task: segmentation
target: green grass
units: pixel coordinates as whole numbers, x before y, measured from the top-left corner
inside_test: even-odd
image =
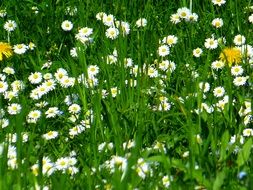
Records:
[[[0,34],[2,42],[8,42],[12,45],[34,43],[37,47],[22,54],[13,53],[13,57],[3,59],[0,63],[0,81],[5,81],[8,85],[7,91],[14,91],[11,83],[16,80],[23,81],[24,90],[18,90],[17,96],[7,100],[0,87],[0,127],[2,127],[0,135],[1,150],[0,161],[0,189],[42,189],[46,187],[50,189],[124,189],[128,190],[143,189],[252,189],[253,165],[251,150],[253,132],[245,136],[245,129],[253,129],[252,121],[245,122],[245,117],[252,117],[252,105],[250,105],[253,91],[252,52],[246,58],[244,54],[239,64],[244,70],[242,76],[248,76],[246,84],[237,87],[233,82],[235,78],[227,61],[222,69],[216,70],[211,67],[212,63],[218,59],[224,47],[234,47],[234,37],[239,34],[245,37],[248,48],[253,50],[252,25],[248,19],[253,12],[253,1],[228,1],[222,6],[214,5],[211,0],[179,1],[162,1],[154,0],[132,1],[97,1],[59,0],[52,2],[48,0],[34,2],[30,0],[18,1],[3,0],[0,6],[1,10],[6,10],[7,15],[0,19]],[[127,22],[130,27],[130,33],[124,36],[120,28],[118,38],[113,40],[106,37],[105,32],[109,27],[95,17],[100,12],[113,15],[117,21]],[[31,92],[47,79],[43,80],[37,84],[32,84],[28,78],[33,72],[39,72],[43,75],[50,72],[55,82],[55,88],[37,99],[31,97]],[[176,13],[182,6],[190,9],[199,16],[197,22],[184,20],[174,25],[170,20],[171,15]],[[169,55],[163,57],[158,55],[159,41],[171,34],[178,38],[177,43],[171,46]],[[82,27],[93,28],[92,42],[84,44],[74,37]],[[61,68],[65,69],[70,77],[75,77],[75,85],[65,88],[55,74]],[[212,50],[204,47],[205,39],[213,37],[217,39],[226,38],[226,43],[219,43],[218,47]],[[89,74],[88,68],[92,65],[99,67],[99,73],[95,77],[98,85],[87,84]],[[163,71],[159,67],[163,60],[173,61],[176,66],[175,71]],[[8,111],[8,106],[15,102],[22,106],[21,112],[12,116]],[[28,122],[28,114],[33,110],[40,110],[41,116],[34,123]],[[7,32],[3,27],[7,20],[14,20],[18,27],[12,32]],[[74,25],[72,31],[64,31],[61,27],[63,20],[70,20]],[[52,118],[48,118],[46,112],[51,107],[57,107],[61,112]],[[212,91],[219,86],[224,87],[226,93],[221,97],[216,97]],[[42,136],[50,131],[58,131],[58,136],[50,140],[45,140]],[[72,162],[60,168],[56,166],[60,158],[72,159]],[[222,18],[224,23],[220,29],[211,25],[214,18]],[[73,115],[68,107],[73,103],[80,105],[80,111]],[[135,22],[140,18],[147,18],[147,26],[138,28]],[[199,86],[199,82],[208,82],[211,90],[204,92]],[[167,110],[161,109],[161,98],[165,98],[171,108]],[[193,50],[199,46],[203,51],[201,57],[194,57]],[[147,74],[150,68],[155,68],[159,74],[152,78]],[[132,58],[133,66],[126,67],[124,58]],[[72,57],[69,52],[73,47],[77,47],[77,57]],[[15,70],[15,74],[8,74],[3,70],[8,66]],[[220,108],[218,102],[224,100],[225,94],[229,99]],[[41,69],[43,65],[49,61],[53,62],[50,67]],[[108,56],[116,59],[115,63],[108,64]],[[75,128],[79,134],[73,136],[68,133]],[[2,122],[5,118],[10,123],[4,128]],[[203,107],[203,103],[213,109],[209,112]],[[67,14],[66,9],[75,10],[73,15]],[[65,100],[66,96],[70,96],[71,101],[68,105]],[[40,107],[36,104],[46,101],[47,105]],[[28,135],[28,141],[22,141],[24,133]],[[167,176],[170,183],[167,188],[164,182]],[[117,95],[110,90],[117,86]],[[39,13],[35,14],[32,7],[36,7]],[[135,80],[137,85],[130,85],[131,80]],[[83,73],[82,83],[77,81]],[[234,144],[231,138],[236,135]],[[45,158],[49,159],[46,163]]]

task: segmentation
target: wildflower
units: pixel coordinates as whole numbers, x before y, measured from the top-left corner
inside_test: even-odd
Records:
[[[163,175],[162,181],[163,185],[167,188],[169,188],[170,184],[170,179],[168,175],[164,176]]]
[[[56,163],[55,164],[56,169],[61,170],[66,170],[69,166],[68,162],[68,158],[64,157],[57,159]]]
[[[43,77],[45,80],[49,80],[53,78],[53,75],[50,73],[45,73],[43,76]]]
[[[30,50],[34,50],[34,49],[36,46],[33,42],[29,42],[28,47]]]
[[[16,103],[13,103],[9,105],[7,109],[8,109],[8,113],[11,115],[15,115],[20,113],[21,112],[21,108],[22,108],[20,104]]]
[[[81,107],[77,104],[73,104],[71,105],[70,105],[68,109],[71,114],[76,114],[80,113],[81,109]]]
[[[238,177],[240,180],[247,176],[247,173],[243,171],[241,171],[238,175]]]
[[[198,144],[202,144],[203,141],[200,135],[198,133],[196,136],[196,141]]]
[[[112,97],[116,97],[119,92],[118,91],[117,87],[112,87],[111,89],[111,93]]]
[[[76,15],[77,11],[77,7],[74,6],[74,7],[67,6],[65,10],[65,14],[68,15],[72,16]]]
[[[117,62],[117,56],[112,55],[108,55],[106,58],[107,65],[108,64],[112,64]]]
[[[223,87],[219,86],[220,87],[216,87],[213,91],[215,97],[222,97],[225,93],[225,89]]]
[[[77,125],[74,127],[69,129],[69,135],[73,137],[74,136],[75,136],[83,132],[84,130],[85,132],[85,127],[81,125]]]
[[[246,46],[246,44],[241,46],[237,49],[240,49],[241,51],[242,56],[248,58],[252,58],[253,56],[253,47],[252,46],[247,44]]]
[[[128,142],[124,142],[122,145],[124,150],[125,149],[130,149],[134,147],[135,147],[136,144],[134,140],[129,140]]]
[[[120,28],[122,32],[123,36],[125,36],[129,34],[130,32],[130,27],[129,23],[125,22],[121,22],[123,21],[119,22],[120,21],[117,22],[116,23],[117,28]]]
[[[108,28],[106,31],[106,37],[112,39],[113,40],[117,38],[119,34],[119,30],[117,28],[111,27],[112,28]]]
[[[32,73],[29,75],[28,80],[29,80],[31,84],[37,84],[41,82],[42,80],[42,74],[39,72],[35,72],[33,73]]]
[[[115,20],[114,16],[110,14],[111,15],[108,15],[104,14],[102,18],[103,24],[105,24],[105,25],[110,27],[114,26],[114,22]]]
[[[201,48],[197,48],[193,50],[193,55],[196,57],[200,57],[203,52],[203,50]]]
[[[16,22],[12,20],[7,20],[9,21],[5,22],[4,27],[5,30],[9,32],[11,32],[15,30],[17,26]]]
[[[13,51],[17,54],[23,54],[27,51],[28,47],[27,45],[23,44],[18,44],[13,46]]]
[[[30,111],[27,117],[28,117],[28,123],[36,123],[37,121],[41,116],[41,111],[39,110],[32,110],[34,111]]]
[[[0,10],[0,17],[4,18],[7,14],[7,13],[5,9],[1,9],[3,10]]]
[[[163,38],[162,42],[165,43],[171,47],[172,46],[176,44],[178,40],[178,38],[177,37],[173,35],[169,35],[169,36]]]
[[[240,45],[244,45],[246,41],[246,38],[242,35],[238,34],[240,35],[237,35],[235,36],[233,41],[235,45],[240,46]]]
[[[35,106],[41,108],[43,108],[47,106],[48,104],[48,102],[44,101],[42,101],[37,103],[36,102]]]
[[[133,62],[132,58],[125,58],[124,61],[124,66],[127,67],[132,67],[133,66]]]
[[[171,104],[169,102],[163,101],[165,102],[161,102],[158,107],[158,110],[161,111],[167,111],[171,109]]]
[[[169,55],[170,51],[169,46],[167,45],[163,45],[158,48],[158,52],[159,56],[163,56],[162,57]]]
[[[71,57],[76,58],[74,57],[78,57],[77,50],[75,47],[71,49],[70,52]]]
[[[10,44],[8,43],[6,43],[0,42],[0,61],[2,61],[4,57],[2,56],[5,56],[7,58],[11,57],[13,54],[12,48]]]
[[[123,157],[117,156],[112,156],[111,160],[107,161],[106,166],[109,170],[110,168],[110,172],[113,173],[114,173],[116,168],[119,170],[123,171],[122,172],[126,171],[127,167],[127,159]]]
[[[9,120],[4,118],[0,118],[0,127],[2,128],[6,128],[9,124]]]
[[[172,73],[176,68],[176,64],[172,61],[169,61],[168,67],[168,71]]]
[[[96,65],[89,65],[87,71],[89,76],[92,77],[96,76],[99,72],[99,67]]]
[[[60,81],[64,76],[68,76],[68,74],[66,70],[62,68],[58,68],[60,69],[57,69],[56,73],[54,75],[57,81]]]
[[[235,65],[237,66],[232,66],[231,69],[231,73],[233,76],[237,76],[242,75],[244,71],[242,67],[242,66]]]
[[[243,136],[246,137],[253,136],[253,129],[247,128],[243,130]]]
[[[73,25],[71,21],[66,20],[62,22],[61,27],[64,31],[71,31],[73,27]]]
[[[143,158],[139,158],[137,161],[137,166],[136,171],[139,176],[143,179],[145,179],[148,173],[152,172],[151,171],[150,165],[146,162],[145,162]]]
[[[58,132],[56,131],[50,131],[47,133],[42,135],[42,136],[45,140],[49,140],[54,139],[58,136]]]
[[[186,20],[189,21],[197,22],[198,18],[198,15],[195,13],[191,13],[193,14],[190,14]]]
[[[237,76],[233,81],[234,85],[237,86],[241,86],[246,84],[247,80],[249,77],[247,76],[245,77],[241,76]]]
[[[201,88],[201,92],[203,90],[204,93],[209,91],[210,89],[210,84],[206,82],[200,82],[199,85],[200,90]]]
[[[5,67],[3,70],[3,72],[7,74],[8,75],[14,74],[15,72],[15,70],[13,68],[9,67]]]
[[[106,17],[106,13],[102,12],[100,12],[96,14],[96,19],[98,20],[102,20],[105,15]]]
[[[190,9],[189,9],[185,7],[181,8],[180,7],[177,11],[177,13],[181,19],[188,19],[191,13]]]
[[[78,31],[78,34],[80,34],[80,36],[88,37],[93,33],[93,29],[92,28],[84,27],[82,29],[81,27]]]
[[[35,6],[31,7],[31,8],[34,13],[34,14],[38,14],[39,12],[39,11],[38,7]]]
[[[75,83],[75,78],[66,76],[64,76],[59,80],[61,81],[59,81],[61,86],[64,88],[73,87]]]
[[[136,21],[136,25],[138,28],[143,27],[145,27],[147,24],[147,20],[145,18],[141,18]]]
[[[51,79],[48,79],[50,80],[46,80],[44,83],[43,81],[42,85],[45,89],[46,87],[46,91],[51,91],[55,89],[56,84],[55,80]]]
[[[158,76],[158,71],[153,67],[149,67],[148,69],[148,73],[147,74],[150,78],[154,78]]]
[[[241,62],[242,57],[240,49],[234,47],[228,48],[229,47],[225,48],[224,48],[221,53],[219,57],[221,61],[229,63],[228,64],[230,68],[234,62],[236,64],[242,63]]]
[[[14,92],[15,91],[17,92],[23,90],[25,87],[24,82],[23,82],[19,80],[16,80],[12,82],[11,85],[11,86]]]
[[[212,0],[212,2],[215,6],[216,5],[220,6],[226,3],[226,0]]]
[[[54,163],[52,163],[49,159],[45,159],[43,156],[42,165],[43,163],[42,168],[42,172],[45,176],[45,174],[48,176],[52,175],[55,170]]]
[[[170,62],[169,60],[163,60],[163,61],[159,63],[159,69],[163,70],[161,71],[166,71],[168,69]]]
[[[56,116],[61,114],[61,111],[56,107],[51,107],[44,113],[46,114],[46,118],[54,118]]]
[[[253,14],[251,14],[248,19],[250,23],[252,23],[253,25]]]
[[[5,81],[6,79],[6,75],[5,75],[1,73],[0,74],[0,81]]]
[[[225,63],[224,62],[220,60],[215,60],[217,61],[212,62],[211,67],[212,69],[217,70],[222,69],[225,65]]]
[[[10,101],[11,100],[15,97],[15,98],[18,97],[18,93],[14,91],[6,91],[2,94],[4,95],[4,99],[6,99]]]
[[[173,24],[177,24],[181,22],[180,17],[180,15],[176,13],[177,14],[173,14],[170,16],[170,20]]]
[[[42,69],[46,68],[50,68],[52,64],[52,61],[48,60],[49,61],[45,62],[41,68]]]
[[[218,41],[213,38],[208,38],[205,40],[205,44],[204,44],[207,49],[216,49],[218,46]]]
[[[6,90],[7,92],[8,86],[7,82],[1,81],[0,82],[0,94],[5,92]]]
[[[252,115],[251,115],[246,115],[244,119],[244,125],[248,125],[251,121],[252,123],[253,117]]]
[[[223,25],[223,20],[220,18],[216,18],[212,21],[212,25],[216,28],[221,28]]]

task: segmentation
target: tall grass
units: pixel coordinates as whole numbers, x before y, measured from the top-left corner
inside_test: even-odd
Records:
[[[233,82],[235,78],[227,61],[222,69],[217,70],[211,67],[213,62],[220,59],[221,52],[227,47],[235,47],[234,39],[239,33],[245,37],[248,50],[252,50],[252,24],[248,19],[253,11],[251,1],[227,1],[224,5],[218,6],[209,1],[162,1],[154,0],[132,1],[98,1],[58,0],[53,2],[48,0],[34,2],[30,0],[21,1],[13,0],[3,0],[0,9],[6,10],[7,15],[0,19],[0,27],[4,27],[7,20],[14,20],[18,27],[12,32],[7,32],[4,28],[0,31],[1,41],[10,43],[13,47],[17,44],[33,42],[36,46],[34,50],[29,49],[23,54],[15,54],[10,58],[4,58],[0,63],[1,80],[8,83],[8,91],[12,91],[11,83],[16,80],[21,80],[24,84],[24,90],[18,90],[18,95],[12,99],[8,99],[0,92],[0,127],[4,118],[10,122],[0,133],[1,148],[0,165],[0,189],[158,189],[252,189],[252,161],[251,157],[252,137],[252,121],[245,122],[247,116],[252,117],[252,63],[253,53],[249,52],[248,58],[243,55],[240,64],[244,70],[242,76],[247,76],[247,83],[238,87]],[[33,72],[39,72],[43,75],[51,73],[56,85],[54,89],[37,100],[30,97],[32,90],[47,80],[32,85],[28,78]],[[95,17],[100,12],[113,15],[117,21],[124,21],[130,24],[130,33],[124,36],[119,26],[119,35],[113,40],[106,37],[105,33],[109,27]],[[182,7],[186,7],[198,15],[197,21],[189,21],[182,19],[180,23],[174,25],[170,17]],[[169,35],[174,35],[179,40],[171,46],[169,55],[162,57],[158,52],[162,39]],[[65,88],[56,75],[60,68],[66,69],[68,78],[75,77],[75,85]],[[83,43],[76,38],[78,30],[85,27],[92,28],[91,42]],[[160,68],[162,61],[167,59],[175,63],[176,69],[164,71]],[[15,115],[8,113],[8,106],[12,103],[19,103],[22,107],[21,112]],[[219,40],[218,48],[210,49],[205,47],[205,40],[212,37]],[[41,117],[33,123],[28,122],[28,115],[33,110],[41,111]],[[75,27],[69,31],[64,31],[60,26],[65,19],[71,21]],[[47,110],[51,107],[57,107],[61,112],[52,118],[48,118]],[[218,98],[213,92],[218,85],[224,87],[226,93]],[[214,18],[223,18],[222,28],[216,28],[211,24]],[[58,136],[49,140],[42,137],[50,131],[58,131]],[[92,78],[89,69],[93,64],[99,68],[99,73]],[[72,114],[69,106],[74,104],[80,105],[79,113]],[[139,28],[135,22],[141,18],[147,19],[147,25]],[[204,51],[199,58],[193,55],[193,50],[199,47]],[[210,90],[206,92],[200,86],[201,81],[210,84]],[[4,70],[7,66],[15,69],[15,74],[7,74]],[[134,64],[126,68],[125,58],[131,58]],[[155,69],[159,74],[151,78],[150,68]],[[73,57],[69,51],[75,46],[77,57]],[[164,98],[171,108],[162,109]],[[91,79],[99,81],[97,85],[87,82]],[[43,101],[48,103],[44,106],[37,106]],[[108,63],[109,55],[115,63]],[[69,163],[59,163],[61,158]],[[76,129],[77,135],[69,134]],[[28,136],[28,140],[23,140],[24,134]],[[44,67],[46,63],[53,63],[48,67]],[[238,46],[241,51],[246,46]],[[71,103],[65,100],[68,95]],[[111,89],[117,87],[116,92]]]

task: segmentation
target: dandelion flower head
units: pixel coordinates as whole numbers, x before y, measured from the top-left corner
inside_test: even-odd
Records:
[[[0,42],[0,61],[2,61],[5,55],[6,59],[7,58],[11,57],[13,54],[12,48],[10,44],[8,43],[6,43]]]
[[[237,65],[237,64],[241,63],[242,56],[241,53],[240,49],[233,47],[227,47],[223,49],[219,57],[221,61],[226,62],[228,63],[229,67],[231,67],[233,63]]]

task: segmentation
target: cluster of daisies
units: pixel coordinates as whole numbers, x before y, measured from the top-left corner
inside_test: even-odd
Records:
[[[4,103],[0,109],[0,126],[4,131],[10,124],[10,120],[28,107],[31,107],[26,116],[25,125],[36,126],[41,120],[48,121],[62,120],[67,123],[65,129],[58,130],[50,126],[39,136],[46,142],[56,142],[59,137],[67,134],[67,140],[72,139],[91,128],[94,118],[93,111],[83,107],[83,103],[77,92],[79,88],[94,93],[96,89],[103,99],[110,95],[114,99],[122,92],[116,81],[107,89],[103,88],[107,81],[101,81],[99,77],[102,69],[99,64],[88,63],[87,68],[76,76],[72,76],[71,72],[61,66],[53,70],[53,62],[48,61],[37,71],[31,72],[25,80],[18,80],[15,75],[15,69],[10,66],[3,67],[0,73],[0,98]],[[221,74],[230,77],[234,92],[252,88],[250,81],[250,74],[253,64],[253,47],[243,34],[238,34],[233,37],[232,47],[227,47],[226,37],[213,34],[203,42],[203,47],[196,47],[192,52],[193,59],[197,60],[209,53],[219,52],[215,60],[208,60],[208,68],[211,74],[199,79],[201,74],[197,69],[192,71],[193,79],[197,79],[197,93],[192,96],[203,96],[201,104],[191,111],[197,114],[205,112],[211,115],[215,111],[221,113],[226,111],[226,107],[239,105],[238,114],[241,118],[241,123],[244,127],[241,134],[233,134],[228,144],[232,145],[236,143],[243,145],[246,138],[253,136],[253,129],[249,127],[253,120],[251,94],[245,94],[245,99],[240,102],[232,94],[222,82],[212,82],[218,81]],[[111,53],[103,56],[104,64],[116,74],[118,66],[123,66],[129,77],[125,79],[125,87],[135,88],[138,84],[138,77],[145,76],[151,86],[147,89],[141,89],[153,100],[149,102],[149,108],[154,111],[170,111],[173,104],[171,101],[172,97],[168,94],[166,89],[169,80],[180,63],[175,63],[171,54],[175,46],[185,39],[179,39],[175,34],[166,34],[157,43],[155,59],[148,63],[138,64],[130,57],[121,58],[116,48]],[[132,169],[141,180],[157,177],[156,172],[160,166],[159,162],[150,161],[143,155],[129,168],[129,160],[131,156],[131,149],[135,147],[135,141],[131,140],[122,144],[122,149],[128,153],[120,156],[114,152],[114,143],[102,142],[98,147],[98,152],[105,155],[108,159],[102,162],[98,169],[92,168],[92,175],[105,170],[110,177],[116,172],[120,172],[123,178],[128,169]],[[31,168],[34,175],[39,175],[41,162],[43,175],[49,176],[58,171],[72,175],[80,171],[77,166],[77,156],[75,152],[71,152],[68,156],[58,158],[54,161],[48,156],[44,156],[42,161],[37,161]],[[105,27],[105,37],[112,40],[130,35],[130,24],[125,21],[117,20],[114,15],[100,12],[95,16],[98,21],[102,22]],[[17,138],[17,133],[7,133],[5,139],[10,144],[1,143],[0,152],[5,148],[7,149],[8,167],[15,170],[18,166],[17,161],[17,151],[15,145]],[[9,43],[0,43],[0,61],[12,56],[13,52],[17,54],[24,54],[29,50],[33,50],[36,46],[31,42],[27,44],[17,44],[12,47]],[[175,13],[171,15],[170,20],[174,25],[182,22],[198,22],[198,15],[186,7],[181,7]],[[94,41],[93,28],[86,26],[78,28],[75,38],[77,42],[86,47]],[[156,141],[152,147],[145,147],[141,153],[147,155],[161,154],[167,155],[167,149],[165,144]],[[13,20],[6,20],[3,27],[6,32],[9,42],[18,24]],[[174,178],[164,173],[159,173],[160,183],[168,189]],[[74,24],[69,20],[64,20],[61,24],[61,29],[67,33],[74,29]],[[210,24],[216,30],[220,30],[224,25],[223,18],[214,18]],[[66,96],[59,106],[51,103],[50,98],[62,93]],[[148,23],[146,18],[139,18],[134,25],[137,29],[144,29]],[[70,50],[70,54],[76,61],[81,52],[81,47],[75,47]],[[32,105],[22,105],[20,95],[27,95]],[[211,0],[214,6],[222,6],[227,2],[224,0]],[[29,132],[21,132],[22,142],[27,142],[29,138]],[[77,10],[67,7],[66,12],[69,16],[76,14]],[[196,142],[202,145],[203,141],[200,134],[196,134]],[[181,104],[185,103],[189,97],[178,97]],[[102,182],[109,187],[111,186],[106,175]],[[0,17],[5,18],[7,13],[5,10],[0,10]],[[181,157],[187,158],[190,152],[186,150]],[[39,11],[37,7],[31,8],[36,15]],[[249,15],[248,20],[253,24],[253,15]],[[240,147],[236,145],[235,152],[239,151]],[[102,88],[95,88],[101,84]],[[186,63],[186,67],[192,66]]]
[[[98,150],[99,152],[110,156],[109,159],[99,166],[98,170],[92,167],[92,175],[95,175],[98,171],[99,173],[104,172],[107,174],[105,175],[112,175],[116,172],[120,172],[121,178],[122,180],[125,176],[125,174],[129,169],[134,171],[141,181],[147,178],[157,178],[156,170],[160,167],[160,163],[155,161],[150,160],[140,157],[136,160],[135,164],[130,167],[128,161],[131,156],[131,151],[135,146],[135,140],[130,140],[123,143],[121,148],[127,152],[124,156],[112,155],[114,148],[114,144],[111,142],[104,142],[98,145]],[[142,154],[157,154],[162,153],[167,154],[167,150],[165,144],[157,141],[155,141],[153,145],[142,150]],[[173,176],[169,176],[163,173],[159,173],[158,175],[160,179],[160,184],[164,187],[168,188],[173,180]],[[113,185],[106,179],[103,180],[104,185]],[[102,187],[100,185],[96,187]]]
[[[70,152],[69,156],[59,158],[54,162],[47,156],[43,157],[42,160],[42,174],[47,177],[51,175],[55,172],[58,171],[69,174],[72,176],[77,173],[79,172],[79,170],[76,166],[77,162],[76,153],[77,152],[74,151]],[[36,161],[38,162],[31,167],[32,173],[36,176],[38,176],[40,170],[39,161]]]

